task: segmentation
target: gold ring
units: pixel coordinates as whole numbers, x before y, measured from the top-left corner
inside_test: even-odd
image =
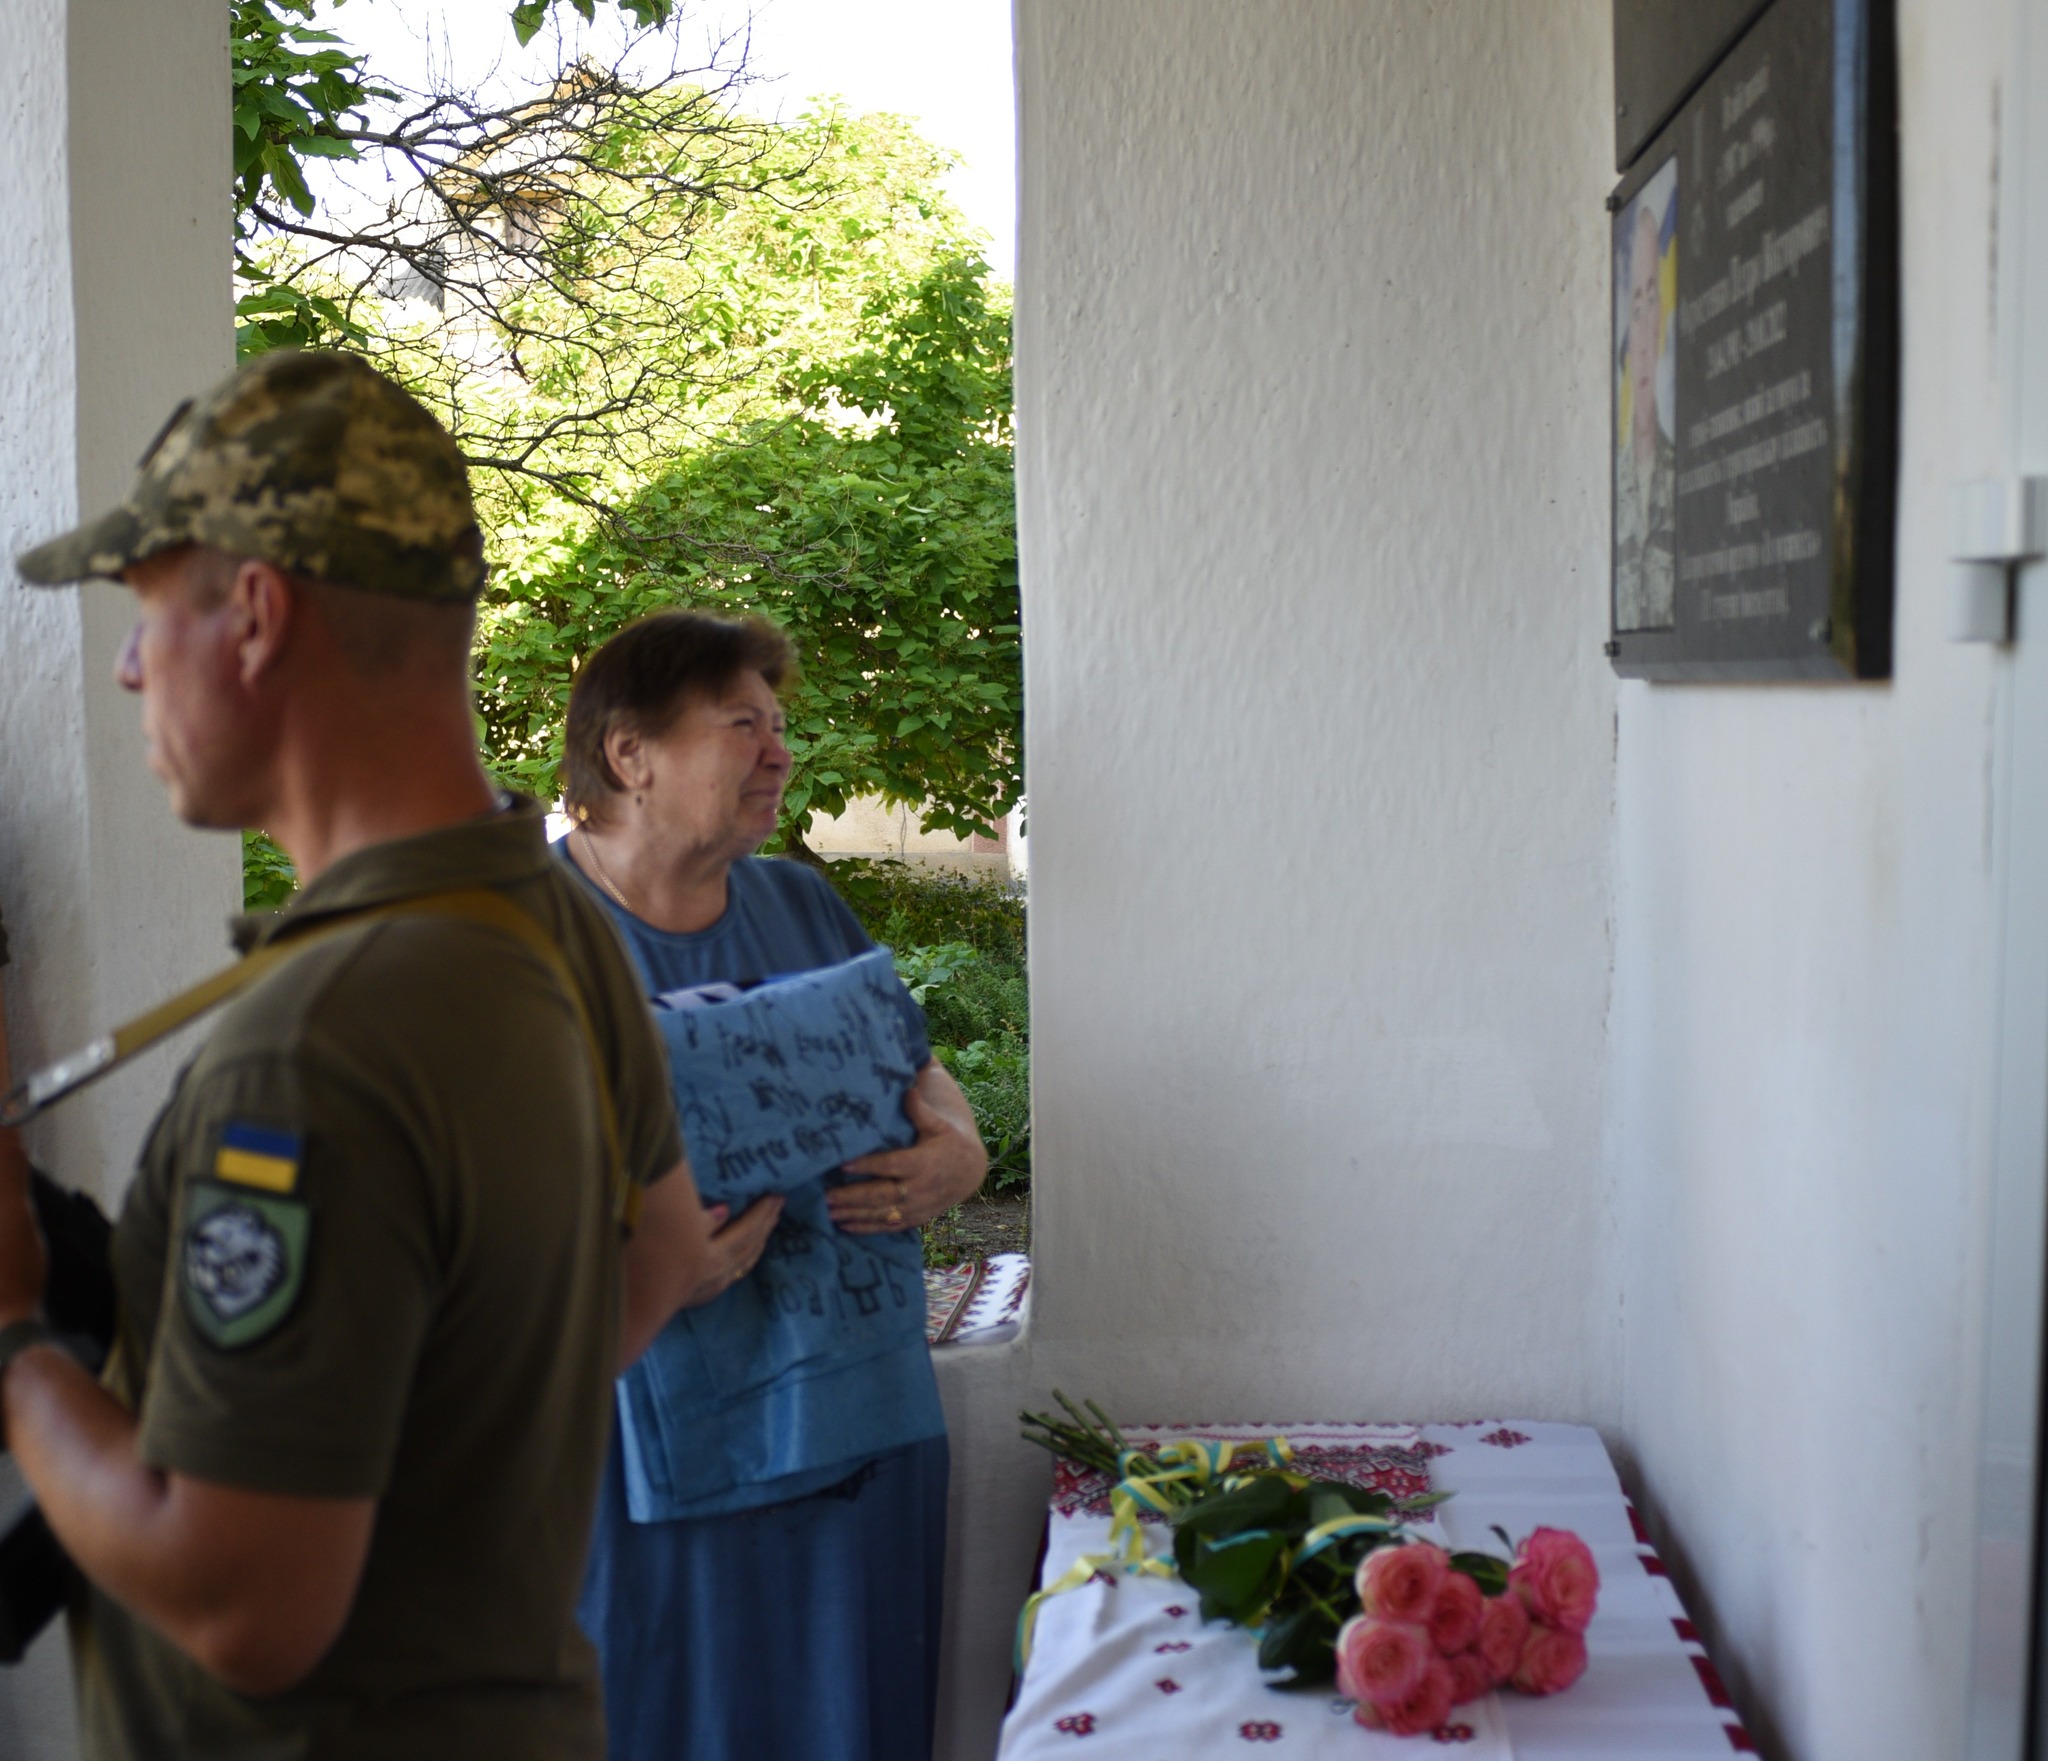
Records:
[[[888,1217],[892,1224],[901,1223],[901,1204],[891,1207]]]

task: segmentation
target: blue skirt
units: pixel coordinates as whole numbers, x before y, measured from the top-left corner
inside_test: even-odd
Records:
[[[838,1485],[776,1505],[700,1519],[644,1524],[629,1521],[617,1437],[607,1464],[579,1617],[600,1654],[611,1761],[930,1761],[939,1660],[949,1450],[941,1435],[876,1457]]]

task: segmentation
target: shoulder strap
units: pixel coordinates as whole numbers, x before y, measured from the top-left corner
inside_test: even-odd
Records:
[[[0,1126],[17,1126],[126,1062],[195,1019],[237,995],[318,942],[365,922],[412,916],[445,916],[490,927],[516,940],[543,963],[569,1003],[585,1045],[598,1098],[616,1219],[629,1233],[637,1220],[640,1190],[625,1168],[614,1097],[584,993],[556,938],[535,917],[501,893],[479,887],[427,894],[336,916],[268,944],[25,1079],[0,1099]]]

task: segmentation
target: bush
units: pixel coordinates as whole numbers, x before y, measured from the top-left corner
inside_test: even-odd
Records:
[[[289,856],[262,832],[246,829],[242,834],[244,910],[250,912],[279,910],[289,903],[297,888],[297,877]]]
[[[965,943],[984,958],[1022,968],[1025,951],[1025,901],[1022,889],[1012,883],[894,861],[856,859],[831,862],[825,872],[873,938],[896,949],[927,948],[946,943]]]
[[[860,861],[832,863],[829,876],[875,939],[893,948],[899,971],[925,1012],[935,1055],[954,1075],[973,1108],[990,1157],[988,1190],[1028,1189],[1030,1169],[1029,1013],[1024,896],[1016,885],[896,862]]]
[[[1028,1188],[1030,1176],[1030,1100],[1028,1039],[1020,1035],[996,1040],[980,1039],[956,1048],[936,1046],[935,1055],[953,1073],[972,1107],[990,1158],[986,1185],[996,1191]]]

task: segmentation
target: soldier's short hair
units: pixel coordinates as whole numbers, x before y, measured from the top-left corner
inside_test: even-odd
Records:
[[[371,592],[280,570],[326,629],[345,665],[361,678],[425,669],[466,678],[475,628],[475,604],[468,600],[428,600]],[[255,560],[202,544],[194,548],[194,568],[190,578],[203,610],[225,603],[243,562]]]
[[[694,696],[719,694],[744,671],[757,671],[778,695],[797,675],[795,648],[783,630],[769,619],[755,615],[731,618],[677,609],[653,614],[621,629],[586,660],[578,672],[570,695],[563,765],[564,801],[573,818],[602,822],[612,797],[624,791],[604,749],[611,732],[622,729],[657,738],[675,723]]]

